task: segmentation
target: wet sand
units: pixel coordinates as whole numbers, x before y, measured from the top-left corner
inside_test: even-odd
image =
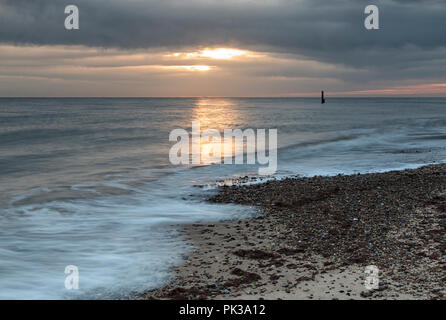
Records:
[[[222,186],[217,194],[208,200],[217,203],[235,203],[259,208],[259,216],[249,219],[210,224],[183,226],[186,235],[195,249],[177,269],[173,281],[163,288],[146,292],[138,299],[446,299],[446,164],[422,167],[418,169],[383,173],[345,176],[301,178],[293,178],[250,185]],[[379,268],[379,285],[372,290],[365,287],[365,268],[373,264]]]

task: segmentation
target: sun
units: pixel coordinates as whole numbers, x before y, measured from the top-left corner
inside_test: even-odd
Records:
[[[200,51],[190,52],[177,52],[166,55],[168,57],[188,59],[196,59],[203,58],[207,59],[226,60],[233,59],[233,58],[245,56],[246,57],[251,57],[252,53],[244,50],[229,48],[207,48]]]
[[[231,59],[235,57],[242,56],[247,54],[245,51],[236,49],[220,48],[216,48],[218,49],[206,49],[199,53],[199,56],[214,59]]]

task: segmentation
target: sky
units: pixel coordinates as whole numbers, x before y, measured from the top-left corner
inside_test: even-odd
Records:
[[[0,0],[0,97],[184,97],[201,96],[254,97],[302,97],[318,95],[322,89],[332,96],[446,96],[446,2],[441,0],[320,0],[34,0]],[[73,3],[80,9],[80,30],[66,30],[64,24],[66,16],[64,7]],[[379,8],[380,30],[368,30],[364,27],[365,7],[371,3]]]

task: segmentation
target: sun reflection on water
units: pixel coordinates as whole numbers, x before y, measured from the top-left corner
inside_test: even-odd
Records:
[[[217,156],[220,154],[223,158],[225,150],[223,135],[225,129],[241,129],[240,127],[242,114],[238,108],[238,104],[231,99],[223,98],[200,98],[196,102],[192,117],[193,121],[198,121],[200,124],[201,133],[202,133],[208,130],[215,130],[220,133],[221,139],[216,139],[212,137],[208,139],[202,139],[200,145],[201,163],[206,165],[218,163],[222,163],[222,158]],[[233,155],[235,150],[235,145],[230,146]]]

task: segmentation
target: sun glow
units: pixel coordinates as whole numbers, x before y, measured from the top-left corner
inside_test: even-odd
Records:
[[[224,60],[229,60],[234,58],[243,56],[247,57],[254,56],[247,51],[237,49],[225,48],[216,48],[212,49],[208,48],[201,51],[193,52],[178,52],[167,55],[167,56],[172,57],[178,58],[193,59],[205,58],[209,59]]]
[[[190,71],[207,71],[211,70],[211,68],[210,66],[200,65],[195,65],[193,66],[184,66],[184,68]]]
[[[231,59],[235,57],[247,55],[247,52],[240,50],[236,49],[218,48],[216,49],[207,49],[202,51],[199,55],[203,57],[214,59]]]
[[[203,72],[212,70],[215,67],[204,65],[182,65],[178,66],[164,66],[161,68],[168,70],[184,70],[194,72]]]

